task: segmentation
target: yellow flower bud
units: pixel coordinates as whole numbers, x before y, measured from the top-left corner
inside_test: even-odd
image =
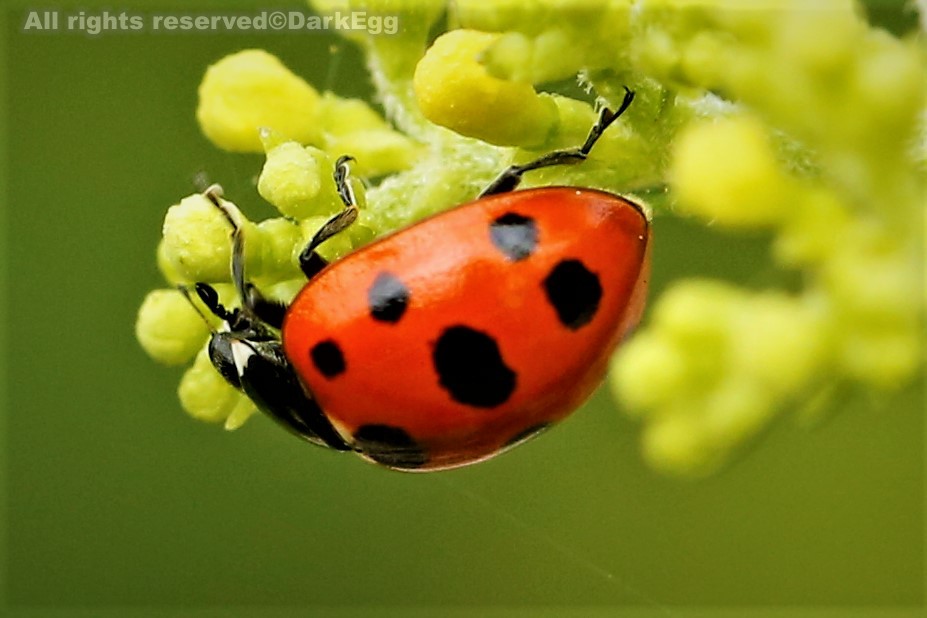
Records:
[[[731,330],[729,337],[732,355],[731,364],[736,373],[746,375],[760,387],[774,392],[787,394],[798,391],[809,383],[825,362],[830,336],[827,322],[820,319],[812,310],[783,294],[769,293],[749,298],[737,311],[732,312]]]
[[[353,170],[357,175],[365,177],[380,176],[411,167],[420,153],[420,148],[412,141],[400,134],[389,129],[373,129],[358,131],[336,136],[327,136],[326,149],[333,157],[336,153],[349,154],[355,158]]]
[[[168,283],[175,284],[183,282],[183,279],[172,264],[167,255],[165,242],[162,238],[159,242],[156,251],[156,260],[158,269],[161,274]]]
[[[769,393],[762,385],[734,374],[726,377],[700,405],[704,406],[698,411],[709,451],[715,451],[719,458],[726,456],[727,452],[754,435],[766,424],[773,412],[772,399]]]
[[[832,192],[820,187],[810,187],[801,194],[792,213],[783,222],[774,245],[775,254],[778,260],[791,267],[818,263],[825,259],[834,251],[837,244],[845,238],[849,214],[843,205]]]
[[[278,58],[262,50],[250,49],[229,55],[209,67],[199,87],[199,103],[196,114],[202,131],[214,143],[222,149],[239,152],[259,152],[263,150],[259,132],[263,128],[273,129],[288,138],[303,143],[315,143],[318,139],[316,113],[319,96],[315,89],[286,68]]]
[[[348,228],[346,232],[350,240],[352,249],[358,248],[370,242],[377,237],[376,226],[371,217],[370,210],[361,210],[357,221]]]
[[[354,172],[360,176],[378,176],[409,168],[420,153],[421,147],[406,136],[392,128],[369,104],[359,99],[345,99],[326,92],[320,103],[319,122],[324,132],[323,137],[326,151],[333,159],[345,154],[355,157]]]
[[[789,213],[794,191],[791,179],[780,171],[763,129],[757,121],[743,117],[711,122],[701,122],[685,130],[676,144],[671,173],[673,187],[678,197],[680,208],[721,225],[736,227],[756,227],[778,222]]]
[[[486,50],[484,59],[487,70],[493,77],[529,84],[532,82],[532,57],[535,51],[535,41],[520,32],[509,32],[503,34]]]
[[[325,132],[329,134],[342,135],[358,131],[369,130],[387,129],[391,127],[376,110],[364,100],[353,98],[343,98],[327,91],[322,96],[319,104],[318,119]]]
[[[690,476],[697,476],[713,471],[721,458],[720,453],[712,449],[703,424],[696,416],[680,411],[666,414],[646,426],[643,431],[642,442],[643,455],[649,464],[659,470]]]
[[[744,293],[731,285],[720,281],[691,279],[678,282],[665,292],[653,309],[652,323],[654,327],[683,346],[702,356],[710,356],[705,352],[709,349],[717,350],[727,335],[730,320],[739,303],[743,301]]]
[[[307,283],[305,276],[298,278],[279,282],[261,289],[267,298],[289,304]]]
[[[181,404],[185,411],[193,417],[203,421],[216,423],[225,422],[235,413],[237,422],[244,414],[240,408],[254,407],[248,398],[226,382],[213,366],[209,358],[206,347],[203,347],[197,355],[192,366],[182,376],[178,389],[178,394]]]
[[[302,237],[302,232],[298,224],[291,220],[279,217],[261,221],[245,240],[246,244],[257,240],[257,248],[260,253],[254,253],[254,259],[248,262],[251,268],[263,278],[278,281],[283,278],[298,276],[300,272],[297,261],[293,260],[294,248],[300,245]]]
[[[227,417],[224,423],[223,428],[227,431],[233,431],[239,429],[257,410],[251,400],[243,396],[239,400]]]
[[[922,360],[922,343],[920,325],[915,323],[908,328],[899,327],[846,332],[843,339],[838,360],[841,368],[846,374],[855,379],[878,388],[897,388],[903,385],[917,369]]]
[[[162,255],[169,272],[187,282],[230,281],[231,238],[231,227],[221,212],[203,194],[192,194],[167,210],[163,226]]]
[[[480,56],[498,39],[498,35],[468,30],[454,30],[438,38],[417,65],[413,81],[416,97],[422,112],[429,120],[469,137],[474,137],[496,145],[515,145],[529,147],[543,142],[557,118],[555,106],[548,98],[540,97],[529,84],[501,80],[491,76],[480,62]]]
[[[919,299],[914,292],[924,283],[917,262],[918,256],[916,250],[909,253],[894,247],[881,250],[865,249],[860,246],[858,238],[849,234],[823,267],[822,284],[839,305],[842,311],[859,319],[861,329],[868,325],[881,325],[897,321],[899,317],[917,314]]]
[[[204,344],[209,334],[207,325],[188,300],[177,289],[158,289],[148,293],[139,309],[135,327],[136,338],[149,356],[162,363],[169,365],[178,365],[188,362]]]
[[[860,58],[855,86],[860,105],[865,105],[873,120],[867,124],[874,129],[883,131],[887,129],[903,139],[923,108],[925,99],[924,64],[922,49],[913,40],[905,43],[899,41],[884,31],[874,31],[869,33],[865,51]],[[878,145],[884,147],[888,146],[881,143],[885,136],[874,135],[866,146]],[[897,155],[894,151],[886,155]]]
[[[687,376],[685,361],[675,342],[658,332],[646,331],[634,337],[619,349],[612,361],[609,376],[609,384],[614,394],[625,406],[629,414],[641,415],[644,409],[654,408],[682,395],[688,385],[685,384]]]
[[[284,215],[298,219],[337,212],[341,206],[332,177],[334,162],[325,152],[313,147],[304,147],[295,141],[286,141],[270,149],[258,180],[258,190],[261,196],[276,207]]]

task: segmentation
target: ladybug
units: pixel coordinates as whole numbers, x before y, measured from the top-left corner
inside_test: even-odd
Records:
[[[617,113],[604,108],[581,148],[555,151],[526,164],[508,167],[477,199],[378,240],[329,265],[314,249],[357,219],[357,205],[348,178],[350,156],[337,161],[334,176],[344,208],[319,230],[299,257],[308,281],[289,306],[266,299],[244,276],[242,228],[236,212],[219,201],[220,189],[214,185],[205,194],[224,214],[233,227],[233,278],[242,300],[241,308],[226,309],[211,286],[198,282],[194,289],[207,308],[223,320],[223,328],[211,335],[208,352],[214,366],[228,382],[251,398],[258,408],[298,436],[314,444],[355,454],[396,471],[427,471],[457,467],[485,460],[533,437],[560,420],[586,400],[602,380],[610,353],[642,313],[649,271],[650,224],[639,204],[603,191],[569,187],[550,187],[515,191],[523,174],[534,169],[583,161],[604,130],[630,105],[634,95],[629,89]]]

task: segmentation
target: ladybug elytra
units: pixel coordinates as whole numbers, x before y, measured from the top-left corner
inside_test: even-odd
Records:
[[[205,192],[233,226],[232,275],[242,301],[241,308],[226,309],[208,284],[196,283],[195,293],[224,324],[209,341],[209,359],[224,378],[288,430],[314,444],[355,453],[382,466],[409,471],[447,469],[481,461],[521,443],[565,417],[588,398],[601,381],[611,352],[641,315],[649,271],[650,223],[640,207],[627,199],[602,191],[570,187],[549,187],[515,191],[524,173],[544,167],[582,162],[606,128],[630,105],[634,93],[628,90],[616,113],[604,108],[581,148],[555,151],[526,164],[508,167],[476,200],[431,217],[378,240],[328,265],[314,249],[357,219],[357,204],[347,176],[350,157],[339,158],[333,175],[345,208],[323,225],[300,255],[300,265],[309,280],[288,307],[267,299],[245,278],[242,229],[234,212],[221,203],[217,186]]]

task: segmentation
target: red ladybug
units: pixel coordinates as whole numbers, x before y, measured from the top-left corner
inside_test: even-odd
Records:
[[[250,397],[259,408],[294,433],[315,444],[352,452],[391,469],[421,471],[450,468],[482,461],[532,437],[569,414],[591,394],[603,378],[609,356],[628,329],[636,324],[644,306],[649,268],[650,223],[639,205],[611,193],[568,186],[513,191],[526,171],[584,160],[603,131],[630,105],[634,93],[629,90],[617,113],[605,108],[582,148],[552,152],[527,164],[508,168],[475,200],[380,239],[328,266],[314,248],[352,223],[358,211],[347,177],[347,156],[336,163],[335,179],[346,208],[324,225],[301,254],[300,263],[309,281],[289,307],[265,299],[244,277],[242,234],[234,213],[221,204],[214,189],[206,193],[234,225],[233,278],[242,297],[242,309],[226,310],[211,287],[200,282],[195,289],[208,308],[225,322],[222,329],[211,336],[210,359],[227,381]]]

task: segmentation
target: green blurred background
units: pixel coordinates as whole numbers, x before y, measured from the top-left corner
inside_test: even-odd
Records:
[[[165,208],[194,190],[194,177],[203,171],[255,217],[270,215],[251,185],[262,158],[221,153],[199,134],[194,117],[197,84],[206,66],[229,52],[252,46],[266,48],[315,85],[348,96],[370,96],[360,53],[331,33],[135,34],[24,33],[22,8],[2,11],[5,193],[2,204],[3,367],[4,615],[429,615],[701,615],[777,609],[790,614],[871,615],[893,607],[896,615],[920,615],[924,605],[924,384],[882,399],[846,396],[828,421],[808,430],[786,418],[722,475],[695,483],[666,478],[646,469],[639,457],[636,428],[602,391],[568,422],[530,445],[473,468],[431,475],[402,475],[302,444],[260,417],[232,434],[186,417],[175,396],[180,370],[156,366],[139,348],[132,333],[136,310],[146,291],[162,284],[153,260]],[[729,238],[663,216],[656,221],[654,293],[679,276],[699,273],[761,286],[780,277],[767,263],[765,238]],[[143,13],[303,7],[297,3],[218,2],[110,4],[55,4],[62,13],[105,8]],[[895,3],[879,3],[878,21],[896,29],[913,22]]]

